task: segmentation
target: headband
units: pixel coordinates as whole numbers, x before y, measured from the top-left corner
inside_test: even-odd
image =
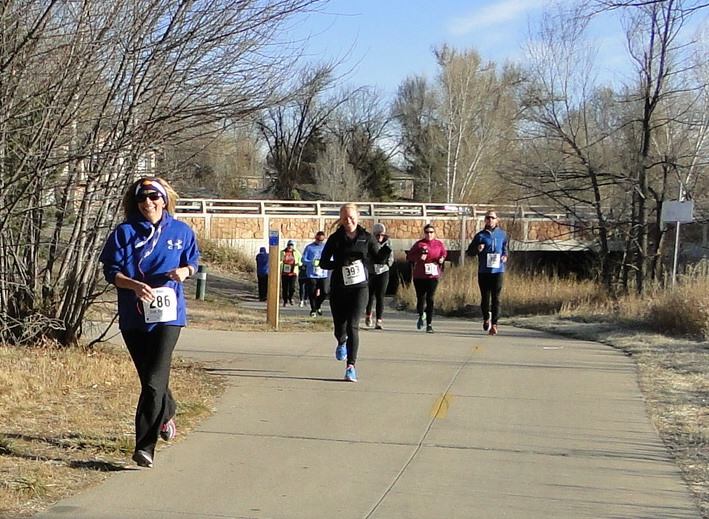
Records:
[[[159,182],[155,180],[146,179],[140,182],[139,182],[135,189],[134,196],[138,195],[142,192],[152,192],[150,191],[158,192],[163,198],[166,202],[168,200],[167,193],[164,187]]]

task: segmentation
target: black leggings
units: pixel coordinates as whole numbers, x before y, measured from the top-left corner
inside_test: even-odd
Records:
[[[481,294],[481,309],[483,320],[487,320],[491,311],[491,320],[492,324],[497,324],[500,311],[500,296],[503,284],[503,273],[478,273],[478,282]]]
[[[357,357],[359,342],[358,332],[359,330],[359,324],[367,299],[369,288],[365,287],[347,289],[341,288],[333,288],[330,295],[330,303],[334,326],[334,334],[338,344],[342,344],[346,338],[347,344],[347,363],[355,365]]]
[[[376,300],[376,319],[378,320],[382,319],[384,306],[384,298],[388,284],[389,278],[389,271],[387,271],[377,275],[372,274],[369,280],[369,295],[366,310],[367,315],[371,314],[374,301]]]
[[[308,293],[311,310],[311,312],[317,311],[321,309],[321,306],[327,295],[326,288],[326,284],[327,278],[309,278],[307,281],[309,285]]]
[[[434,306],[434,297],[438,283],[438,279],[422,279],[413,279],[417,300],[417,314],[422,315],[425,309],[426,315],[426,321],[427,325],[431,325],[432,321]]]
[[[159,325],[149,332],[138,330],[127,330],[121,332],[137,371],[141,385],[141,391],[136,410],[135,420],[136,450],[143,450],[153,456],[160,428],[166,422],[176,414],[176,404],[169,388],[169,379],[172,354],[180,334],[181,326],[163,326]]]
[[[283,274],[281,277],[282,283],[282,297],[284,305],[291,302],[293,298],[295,290],[295,284],[298,276],[292,276]]]

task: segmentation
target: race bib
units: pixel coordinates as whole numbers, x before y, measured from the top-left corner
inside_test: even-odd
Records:
[[[315,277],[324,277],[325,273],[324,269],[323,269],[318,266],[317,266],[315,267],[314,268],[314,273]]]
[[[350,265],[342,267],[342,271],[343,279],[345,286],[348,286],[361,283],[366,281],[366,275],[365,270],[363,264],[361,260],[356,260]]]
[[[501,264],[501,254],[497,253],[488,253],[487,256],[487,267],[490,268],[499,268]]]
[[[377,275],[381,274],[388,271],[389,270],[389,266],[385,264],[374,264],[374,273]]]
[[[426,275],[437,276],[439,272],[438,264],[434,263],[425,263],[424,266],[424,271]]]
[[[170,322],[177,320],[177,297],[174,289],[166,286],[155,288],[152,289],[155,298],[150,302],[142,302],[143,306],[145,322],[150,323]]]
[[[290,273],[293,271],[293,265],[288,264],[284,264],[283,267],[283,273],[289,274]]]

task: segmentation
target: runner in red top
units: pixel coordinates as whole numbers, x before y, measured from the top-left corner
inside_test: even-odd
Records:
[[[433,333],[432,321],[434,306],[434,297],[438,282],[442,272],[443,265],[447,255],[447,251],[443,242],[435,238],[435,228],[431,223],[424,225],[424,238],[416,242],[407,253],[407,260],[413,263],[413,280],[417,297],[417,310],[418,316],[417,329],[422,330],[425,322],[426,326],[426,332]]]

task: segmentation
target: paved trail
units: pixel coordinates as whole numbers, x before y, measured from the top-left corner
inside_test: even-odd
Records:
[[[596,343],[570,340],[532,331],[502,327],[500,336],[490,338],[466,321],[437,319],[433,336],[415,331],[413,320],[386,315],[384,331],[362,331],[357,385],[341,381],[345,366],[333,358],[334,340],[330,333],[234,333],[185,329],[179,344],[179,353],[207,362],[211,370],[227,377],[228,387],[214,415],[183,441],[157,453],[155,469],[125,471],[81,495],[64,500],[42,515],[40,519],[171,519],[176,518],[371,519],[466,518],[578,519],[582,518],[649,519],[697,518],[699,514],[680,475],[646,416],[632,360],[615,350]]]

